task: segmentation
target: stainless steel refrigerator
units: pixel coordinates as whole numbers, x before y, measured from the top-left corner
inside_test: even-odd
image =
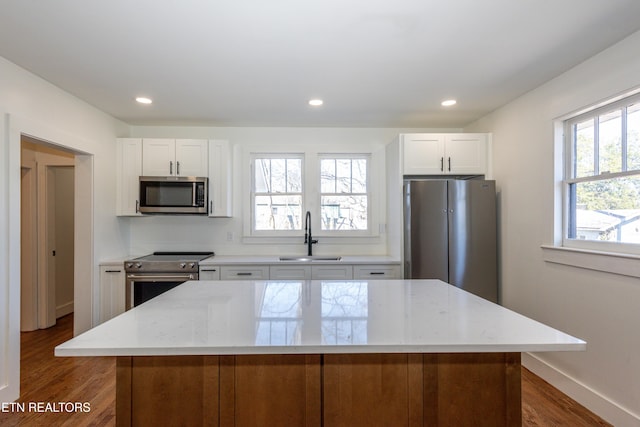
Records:
[[[479,296],[498,303],[496,198],[495,181],[470,179],[464,180],[432,180],[404,180],[404,242],[405,278],[434,278],[439,279]]]

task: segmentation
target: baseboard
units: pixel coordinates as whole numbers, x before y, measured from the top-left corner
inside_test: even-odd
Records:
[[[66,315],[74,312],[74,302],[73,300],[71,301],[56,307],[56,319],[62,317]]]
[[[640,415],[635,414],[629,410],[624,408],[580,382],[555,368],[533,354],[529,353],[522,353],[522,365],[537,375],[574,400],[616,427],[640,427]]]

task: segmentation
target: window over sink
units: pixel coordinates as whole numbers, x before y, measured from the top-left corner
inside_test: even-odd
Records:
[[[305,153],[250,153],[251,174],[250,203],[250,235],[254,237],[263,236],[279,237],[298,236],[304,230],[306,211],[311,212],[313,235],[338,236],[364,236],[372,234],[371,194],[370,173],[371,153],[322,153],[306,151]]]

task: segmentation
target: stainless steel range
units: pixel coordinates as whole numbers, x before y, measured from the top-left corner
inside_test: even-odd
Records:
[[[126,285],[126,306],[127,310],[153,298],[173,288],[186,281],[199,279],[199,262],[214,255],[214,252],[154,252],[153,254],[125,261]]]

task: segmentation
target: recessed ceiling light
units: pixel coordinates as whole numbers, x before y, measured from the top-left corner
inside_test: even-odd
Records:
[[[138,103],[145,104],[151,104],[152,102],[153,101],[149,98],[145,97],[137,97],[136,100]]]
[[[319,106],[323,105],[323,100],[319,99],[312,99],[309,101],[309,105],[314,106]]]
[[[456,104],[458,102],[454,99],[450,99],[442,102],[441,105],[446,107],[448,106],[452,106]]]

